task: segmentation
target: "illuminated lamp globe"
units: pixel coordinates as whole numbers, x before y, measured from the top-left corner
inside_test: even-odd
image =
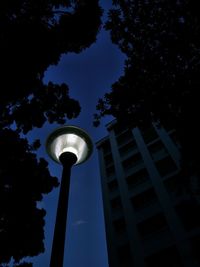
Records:
[[[47,152],[49,155],[55,162],[60,163],[60,157],[62,153],[66,152],[70,152],[74,154],[77,158],[77,160],[74,165],[77,165],[86,161],[90,156],[92,154],[93,146],[92,142],[89,136],[85,131],[78,127],[74,126],[67,125],[56,129],[48,136],[46,143],[46,148]]]

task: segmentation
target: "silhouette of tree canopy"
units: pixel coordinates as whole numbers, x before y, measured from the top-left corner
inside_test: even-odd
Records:
[[[42,200],[43,195],[48,193],[56,186],[58,186],[57,178],[51,176],[47,168],[48,164],[44,159],[37,160],[36,154],[32,152],[35,145],[29,145],[27,140],[20,137],[18,133],[6,128],[5,130],[0,131],[0,147],[1,151],[0,168],[1,177],[0,182],[0,262],[8,262],[12,256],[17,262],[24,256],[33,256],[44,251],[44,246],[43,241],[44,237],[44,233],[43,229],[44,223],[45,210],[37,208],[37,202]]]
[[[1,121],[10,123],[23,112],[27,109],[28,114],[32,113],[31,118],[34,126],[40,127],[44,122],[46,117],[51,122],[56,122],[60,123],[60,115],[56,116],[54,111],[59,109],[63,121],[63,115],[73,118],[78,115],[80,111],[80,107],[77,101],[72,101],[67,94],[68,88],[63,86],[44,85],[42,81],[44,73],[49,65],[57,64],[62,54],[69,52],[73,52],[78,53],[92,44],[95,40],[101,23],[100,18],[102,11],[98,4],[98,0],[69,1],[57,0],[40,0],[36,2],[33,0],[23,0],[13,1],[9,0],[2,4],[0,14],[0,33],[1,81],[0,102],[1,118],[5,112],[6,119],[2,118]],[[19,123],[21,128],[25,132],[31,129],[31,124],[23,126],[24,120]],[[45,107],[41,107],[40,101],[44,101],[43,97],[47,98]],[[67,105],[64,106],[61,100],[64,96]],[[29,111],[33,108],[37,108],[37,116],[34,115],[36,110]],[[70,106],[70,108],[65,107]]]
[[[35,256],[44,251],[44,224],[45,210],[38,207],[37,203],[42,200],[44,194],[51,192],[53,188],[58,186],[58,180],[49,173],[48,164],[44,159],[37,159],[37,150],[41,144],[37,139],[32,145],[24,136],[36,127],[42,127],[45,122],[63,124],[66,120],[77,117],[81,109],[79,102],[69,97],[69,87],[65,84],[58,85],[51,82],[47,85],[43,83],[44,73],[50,65],[56,65],[64,53],[72,52],[79,53],[96,41],[96,36],[100,28],[102,11],[97,0],[41,0],[37,1],[31,0],[9,0],[1,2],[0,17],[0,37],[1,79],[0,102],[0,148],[1,152],[0,167],[0,264],[7,267],[9,262],[13,257],[15,267],[22,266],[32,266],[32,263],[20,261],[27,256]]]
[[[197,119],[199,112],[199,102],[198,93],[200,86],[200,18],[196,1],[192,0],[180,0],[176,1],[166,0],[149,1],[147,0],[131,0],[121,1],[113,0],[114,7],[109,12],[109,17],[106,23],[105,28],[110,31],[112,42],[116,44],[127,57],[125,62],[124,73],[112,86],[111,92],[106,93],[103,98],[99,99],[97,106],[97,112],[94,116],[94,125],[98,126],[102,117],[108,115],[112,115],[117,118],[119,122],[123,122],[130,123],[134,126],[143,126],[153,120],[158,121],[165,126],[175,127],[180,141],[182,145],[183,165],[188,167],[192,172],[199,171],[199,166],[200,132],[198,128]]]

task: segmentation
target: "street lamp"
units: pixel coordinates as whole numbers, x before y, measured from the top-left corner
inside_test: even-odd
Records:
[[[82,163],[87,160],[90,156],[92,152],[93,148],[92,142],[89,136],[85,131],[78,127],[74,126],[62,126],[51,133],[48,137],[46,143],[46,149],[49,156],[56,162],[62,164],[63,168],[60,189],[57,211],[55,227],[54,232],[53,242],[51,254],[50,267],[62,267],[63,265],[64,254],[65,236],[67,220],[68,199],[69,193],[70,181],[71,167]]]

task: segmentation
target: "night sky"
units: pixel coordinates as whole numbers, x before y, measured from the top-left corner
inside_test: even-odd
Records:
[[[64,82],[69,86],[71,97],[79,101],[82,109],[81,113],[77,119],[69,120],[68,124],[79,126],[88,132],[92,139],[94,144],[94,150],[93,154],[89,160],[81,165],[76,166],[72,169],[68,216],[67,234],[66,239],[64,267],[107,267],[108,265],[105,236],[101,190],[97,151],[96,152],[95,143],[106,135],[105,124],[111,120],[111,117],[103,120],[100,127],[94,128],[92,125],[93,116],[98,98],[102,97],[104,93],[109,91],[111,86],[123,73],[123,65],[125,57],[116,46],[111,43],[109,33],[102,29],[97,37],[97,41],[87,49],[79,54],[70,53],[72,54],[63,55],[58,65],[50,67],[45,74],[45,82],[51,81],[60,84]],[[46,196],[45,195],[42,203],[38,203],[39,206],[45,208],[47,212],[46,218],[45,235],[45,253],[29,260],[34,262],[34,267],[40,267],[49,266],[51,248],[58,196],[59,189],[55,189]],[[58,164],[54,163],[47,155],[45,149],[45,141],[50,132],[55,129],[59,125],[46,125],[46,127],[36,130],[29,135],[30,141],[40,137],[42,145],[38,152],[38,157],[44,157],[49,163],[49,167],[51,174],[61,178],[62,167]],[[105,0],[100,2],[103,9],[108,9],[111,1]],[[106,10],[103,17],[106,18]]]

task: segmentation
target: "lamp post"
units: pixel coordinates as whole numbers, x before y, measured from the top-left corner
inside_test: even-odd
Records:
[[[70,184],[70,180],[71,168],[73,165],[77,165],[87,160],[90,156],[92,152],[93,148],[92,142],[90,138],[86,132],[80,128],[75,126],[62,126],[51,133],[48,137],[46,143],[46,149],[49,156],[56,162],[62,164],[63,168],[62,176],[61,180],[59,197],[57,211],[55,227],[54,232],[53,242],[51,254],[50,267],[62,267],[63,265],[64,253],[65,237],[67,220],[68,200]]]

